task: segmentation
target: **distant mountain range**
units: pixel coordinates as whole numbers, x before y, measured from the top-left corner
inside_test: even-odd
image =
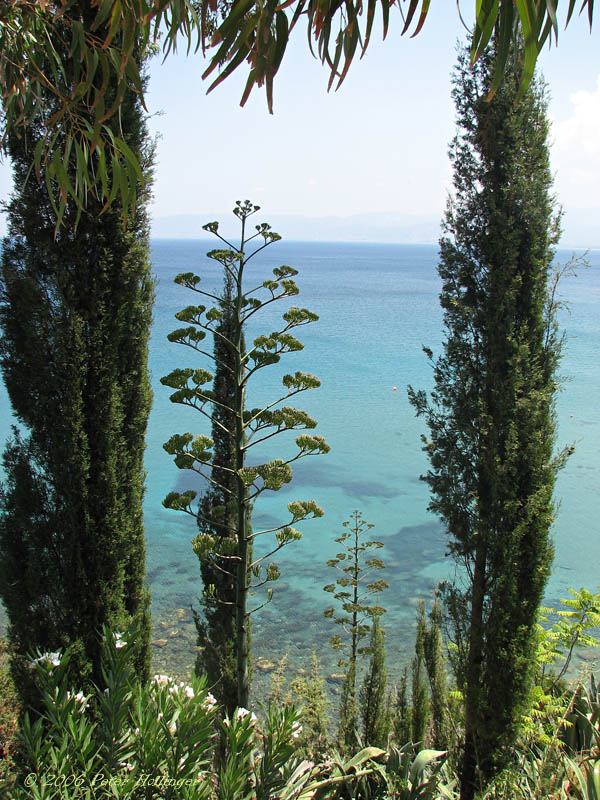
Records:
[[[437,243],[441,232],[440,219],[426,215],[412,215],[394,212],[358,214],[344,217],[338,216],[312,217],[296,215],[278,215],[258,212],[256,221],[266,221],[287,240],[298,241],[329,241],[433,244]],[[236,236],[238,232],[230,209],[226,211],[155,217],[152,224],[152,237],[157,238],[190,239],[207,238],[207,234],[201,227],[209,221],[218,220],[224,235]],[[563,234],[560,244],[560,248],[589,248],[600,249],[600,211],[595,209],[573,209],[565,212],[563,220]],[[0,212],[0,237],[6,234],[5,214]]]
[[[432,217],[391,213],[374,213],[346,216],[307,217],[292,215],[263,214],[259,212],[256,216],[256,223],[266,221],[287,240],[306,241],[328,241],[406,243],[437,243],[440,233],[440,221]],[[155,218],[152,225],[152,237],[157,238],[204,238],[207,234],[202,229],[202,225],[218,219],[223,235],[237,235],[236,222],[231,212],[196,215],[179,215]]]
[[[263,214],[259,212],[256,217],[257,222],[266,221],[287,240],[298,241],[335,241],[422,244],[437,243],[441,232],[440,219],[432,216],[389,212],[358,214],[344,217],[338,216],[313,217],[296,215]],[[220,230],[225,236],[236,236],[238,232],[235,219],[230,211],[155,217],[152,226],[152,237],[157,238],[204,238],[208,235],[201,227],[209,221],[219,220]],[[560,243],[560,248],[600,248],[600,211],[592,209],[566,211],[563,220],[563,236]]]

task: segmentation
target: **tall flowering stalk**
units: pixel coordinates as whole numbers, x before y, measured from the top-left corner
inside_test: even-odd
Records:
[[[206,255],[222,265],[229,290],[222,298],[199,288],[200,278],[191,273],[178,275],[175,282],[213,301],[213,306],[189,306],[176,314],[177,319],[188,324],[168,335],[170,340],[190,347],[229,373],[233,380],[234,389],[228,399],[217,396],[214,390],[205,388],[213,379],[213,374],[202,368],[176,369],[160,381],[175,390],[171,396],[172,402],[190,406],[216,423],[228,443],[231,456],[228,465],[215,458],[213,438],[187,433],[173,436],[164,446],[179,468],[194,471],[206,480],[212,490],[222,494],[223,505],[211,508],[210,520],[203,518],[203,507],[192,508],[197,492],[170,493],[163,502],[166,507],[185,512],[199,521],[201,532],[194,540],[194,550],[202,562],[207,562],[230,582],[233,588],[232,599],[223,599],[212,585],[205,586],[204,599],[208,606],[219,604],[230,609],[235,618],[235,646],[237,670],[237,701],[239,706],[248,707],[249,616],[271,600],[273,590],[268,587],[266,600],[255,608],[249,608],[249,592],[279,579],[279,567],[268,560],[286,545],[301,538],[301,534],[293,525],[303,520],[322,516],[323,512],[313,499],[288,503],[290,518],[284,523],[266,530],[252,531],[249,515],[256,500],[265,490],[276,491],[292,479],[291,464],[300,458],[329,452],[329,447],[323,437],[302,433],[295,439],[299,450],[293,457],[249,465],[248,458],[251,449],[281,433],[315,428],[318,423],[305,412],[283,404],[296,394],[321,386],[315,375],[298,371],[283,376],[284,394],[260,408],[247,409],[246,396],[249,382],[262,369],[278,362],[283,354],[299,351],[304,347],[290,332],[294,329],[317,320],[318,316],[305,308],[291,307],[283,315],[283,323],[278,331],[256,337],[250,347],[246,347],[245,334],[248,322],[259,311],[273,302],[297,295],[299,290],[293,278],[298,272],[289,266],[275,268],[271,279],[251,279],[252,288],[246,288],[249,261],[258,253],[281,238],[264,223],[256,226],[256,233],[248,237],[246,220],[260,209],[248,201],[238,202],[233,212],[241,222],[241,244],[237,248],[219,234],[217,221],[203,227],[227,244],[227,249],[213,250]],[[220,357],[203,349],[202,342],[208,333],[225,345],[225,354]],[[275,540],[263,555],[254,558],[253,545],[257,537],[272,534]],[[219,518],[233,521],[233,525],[223,522],[221,536],[210,530]],[[257,238],[263,242],[253,252],[246,252],[247,245]],[[225,315],[229,322],[226,332],[219,324]],[[222,475],[230,475],[233,481],[219,481]]]

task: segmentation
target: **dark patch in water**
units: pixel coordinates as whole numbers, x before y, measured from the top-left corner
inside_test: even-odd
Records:
[[[316,463],[312,462],[308,464],[301,464],[295,467],[292,481],[281,488],[280,493],[285,493],[304,487],[324,488],[326,487],[342,489],[347,496],[360,498],[377,497],[389,499],[397,497],[404,493],[395,489],[387,487],[375,481],[349,479],[347,470],[324,463]]]
[[[252,516],[252,525],[254,531],[271,529],[281,524],[289,518],[289,514],[286,519],[257,511]],[[281,515],[288,513],[284,508]]]
[[[390,499],[399,497],[406,493],[390,488],[389,488],[375,482],[365,481],[352,481],[348,482],[344,482],[341,487],[348,496],[365,498],[372,497],[376,497]]]
[[[444,559],[446,541],[441,524],[437,522],[431,522],[418,525],[401,527],[395,534],[381,538],[385,544],[385,548],[395,560],[410,568],[414,564],[415,568],[421,568],[423,564],[423,553],[424,549],[433,554],[427,559],[428,563]]]
[[[163,565],[149,571],[146,576],[148,583],[151,583],[156,580],[159,575],[164,571],[165,567]]]
[[[191,490],[196,491],[199,497],[204,494],[208,486],[207,481],[203,479],[194,472],[190,470],[178,470],[175,485],[174,491],[181,493]]]

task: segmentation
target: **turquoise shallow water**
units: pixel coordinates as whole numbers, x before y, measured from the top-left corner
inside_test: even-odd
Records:
[[[407,401],[406,385],[427,389],[431,384],[430,369],[421,348],[425,344],[438,351],[442,333],[435,246],[301,243],[280,242],[251,262],[249,279],[261,283],[275,265],[289,264],[299,270],[300,295],[293,302],[319,314],[321,320],[297,331],[306,349],[282,358],[281,364],[262,371],[259,383],[248,393],[250,407],[277,397],[282,373],[303,370],[318,375],[322,388],[296,396],[293,404],[308,411],[319,423],[317,430],[331,445],[331,454],[302,460],[295,468],[293,482],[276,494],[265,493],[258,501],[252,521],[255,530],[286,519],[286,504],[294,499],[315,499],[326,511],[324,518],[303,524],[304,538],[283,551],[278,561],[282,572],[271,604],[256,617],[253,630],[255,654],[274,660],[289,652],[292,664],[305,666],[313,646],[324,657],[329,673],[336,667],[327,641],[335,626],[321,615],[331,597],[321,589],[334,578],[324,562],[339,550],[334,540],[351,511],[358,508],[375,527],[371,534],[385,542],[386,577],[391,586],[383,595],[389,661],[392,674],[409,658],[413,643],[415,606],[420,598],[429,598],[436,582],[452,572],[444,558],[445,540],[439,522],[427,512],[427,486],[418,479],[427,466],[418,437],[424,432]],[[174,658],[183,670],[195,659],[191,626],[184,612],[201,592],[198,563],[189,543],[196,530],[192,518],[162,508],[162,498],[172,489],[200,488],[176,467],[161,446],[174,432],[208,432],[208,421],[193,410],[171,404],[159,378],[176,367],[201,366],[190,349],[168,343],[165,335],[178,325],[172,314],[197,300],[193,294],[171,282],[178,272],[193,271],[202,276],[203,288],[218,290],[222,281],[216,264],[203,257],[211,241],[154,240],[153,263],[158,282],[150,360],[155,396],[148,434],[145,513],[148,544],[148,574],[152,590],[156,637],[169,643],[154,648],[158,666]],[[561,371],[567,379],[557,404],[560,444],[576,442],[576,451],[559,477],[556,496],[562,502],[555,528],[556,559],[546,598],[552,604],[571,586],[597,587],[600,558],[600,528],[596,506],[600,444],[600,372],[597,355],[600,350],[600,251],[589,254],[592,267],[564,282],[561,292],[571,306],[561,317],[569,337]],[[257,315],[249,337],[276,329],[281,314],[290,303],[280,303]],[[280,436],[260,453],[261,460],[294,453],[292,434],[285,444]],[[0,396],[0,438],[4,439],[9,427],[9,405],[4,391]],[[563,262],[571,253],[558,254]]]

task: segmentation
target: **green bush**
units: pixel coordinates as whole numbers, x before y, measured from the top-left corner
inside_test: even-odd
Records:
[[[261,721],[253,711],[238,707],[230,718],[221,716],[204,678],[193,677],[189,685],[158,674],[146,685],[140,683],[131,664],[131,652],[135,637],[133,630],[123,634],[104,631],[103,685],[86,694],[67,684],[69,653],[37,653],[30,663],[43,700],[43,710],[33,717],[25,713],[19,734],[20,762],[14,785],[0,786],[0,793],[12,800],[175,800],[305,800],[309,798],[336,798],[345,785],[353,796],[359,796],[352,788],[362,779],[382,769],[383,751],[368,747],[348,762],[330,760],[318,765],[296,757],[302,727],[293,706],[270,707]]]
[[[14,744],[17,729],[19,709],[17,697],[14,685],[10,675],[9,666],[8,649],[5,641],[0,638],[0,781],[7,778],[13,768]]]

